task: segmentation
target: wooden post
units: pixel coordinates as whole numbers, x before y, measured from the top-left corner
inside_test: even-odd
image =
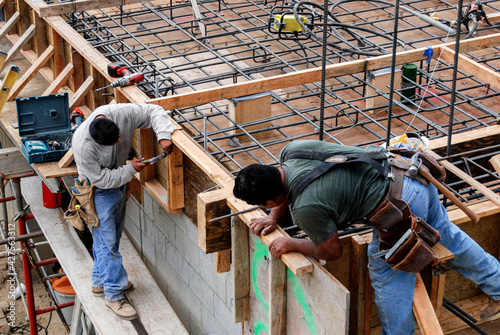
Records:
[[[216,273],[223,273],[228,272],[230,271],[231,257],[231,250],[225,250],[216,253]]]
[[[54,54],[52,68],[53,73],[54,77],[57,77],[63,70],[65,66],[64,63],[64,50],[62,46],[62,40],[60,35],[52,28],[50,28],[50,43],[54,48]]]
[[[413,302],[413,310],[417,321],[421,331],[423,335],[436,335],[443,334],[443,332],[433,308],[425,287],[424,283],[420,274],[417,275],[415,290]]]
[[[232,190],[225,188],[217,190],[198,194],[197,209],[198,241],[201,248],[207,253],[222,251],[231,248],[230,217],[211,222],[210,220],[230,213],[226,199],[232,195]]]
[[[249,229],[238,217],[232,217],[233,225],[231,231],[231,239],[233,242],[232,254],[233,268],[234,292],[234,300],[233,319],[235,323],[242,322],[249,319],[250,306],[249,303],[250,279],[249,239],[248,233]]]
[[[349,333],[359,335],[363,334],[368,335],[370,332],[370,321],[372,301],[371,298],[371,285],[367,267],[368,259],[367,252],[368,244],[363,238],[358,235],[353,235],[351,238],[350,270],[349,283],[349,290],[351,294],[350,309]]]
[[[170,155],[166,156],[167,178],[167,190],[168,196],[167,211],[171,214],[177,213],[181,212],[184,207],[184,185],[183,162],[183,153],[178,147],[174,145],[173,149]]]
[[[271,262],[269,272],[269,287],[270,306],[269,308],[270,328],[269,335],[282,335],[286,334],[286,273],[287,269],[284,263],[278,259],[271,256]]]

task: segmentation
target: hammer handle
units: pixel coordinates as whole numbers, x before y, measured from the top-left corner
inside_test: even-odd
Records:
[[[420,174],[429,181],[435,186],[436,186],[441,193],[448,198],[458,207],[476,224],[480,219],[478,215],[471,210],[462,202],[447,188],[441,183],[434,178],[429,171],[428,168],[422,165],[419,170]]]

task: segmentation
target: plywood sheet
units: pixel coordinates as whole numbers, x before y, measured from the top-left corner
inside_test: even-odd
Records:
[[[349,314],[349,293],[347,289],[315,261],[313,261],[314,269],[312,273],[296,276],[287,268],[286,299],[286,334],[290,335],[339,334],[347,334]],[[250,234],[250,319],[244,325],[244,334],[267,334],[271,328],[269,316],[270,301],[269,284],[269,254],[267,246],[259,239]]]

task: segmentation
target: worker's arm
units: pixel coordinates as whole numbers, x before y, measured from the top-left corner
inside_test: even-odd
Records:
[[[258,235],[260,234],[265,235],[275,230],[279,219],[283,214],[288,207],[290,203],[288,200],[284,200],[280,205],[273,207],[269,215],[265,217],[252,219],[250,224],[250,228],[254,234]]]
[[[321,259],[324,260],[334,260],[341,257],[343,249],[337,233],[325,242],[317,245],[310,240],[306,239],[300,239],[285,237],[276,238],[269,246],[270,253],[276,258],[280,258],[281,254],[292,252],[300,252],[317,260]]]

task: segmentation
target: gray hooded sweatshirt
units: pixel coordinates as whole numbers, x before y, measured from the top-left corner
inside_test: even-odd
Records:
[[[174,128],[167,111],[158,105],[146,104],[111,104],[98,107],[76,130],[72,139],[72,147],[78,172],[81,177],[87,177],[97,188],[106,189],[119,187],[131,181],[137,172],[131,163],[126,164],[131,144],[132,134],[138,128],[153,128],[158,140],[170,139]],[[117,124],[120,130],[120,142],[109,146],[97,144],[90,135],[89,128],[92,121],[99,115],[103,115]]]

